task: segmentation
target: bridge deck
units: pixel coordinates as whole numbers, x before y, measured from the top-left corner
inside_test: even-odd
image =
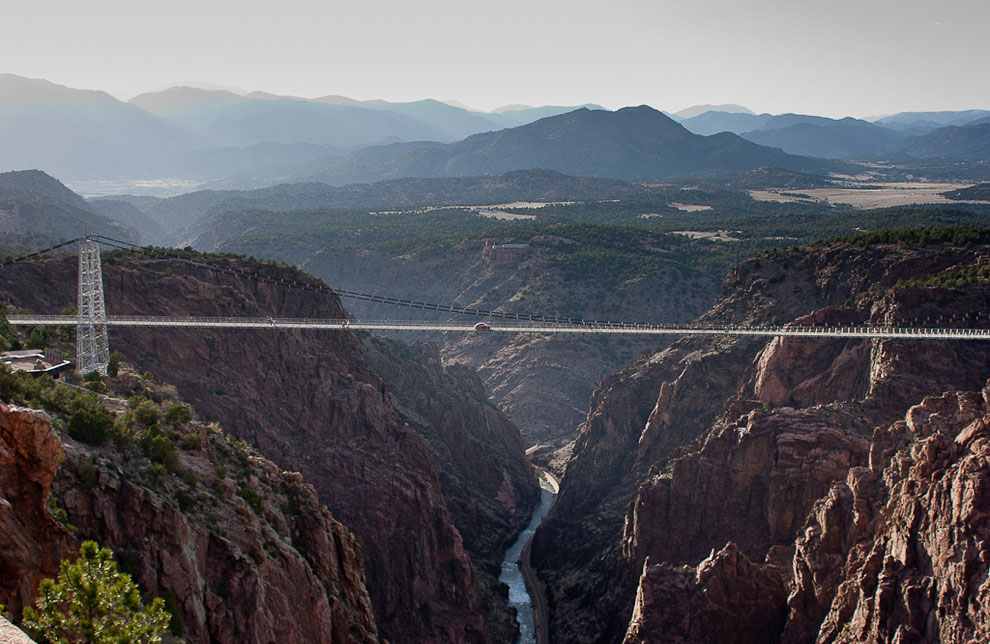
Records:
[[[476,330],[473,324],[434,322],[400,321],[359,321],[335,319],[309,319],[230,317],[212,318],[206,317],[107,316],[106,327],[208,328],[221,329],[283,329],[460,332],[651,335],[699,335],[774,336],[930,340],[990,340],[990,329],[883,327],[858,326],[844,327],[746,326],[674,326],[622,323],[590,325],[564,324],[494,324],[487,330]],[[78,316],[8,315],[8,320],[13,326],[72,326],[99,323]]]

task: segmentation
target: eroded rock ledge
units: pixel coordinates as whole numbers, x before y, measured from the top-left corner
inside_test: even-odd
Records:
[[[910,409],[904,420],[876,430],[869,465],[849,469],[845,479],[837,483],[814,506],[795,543],[793,557],[782,557],[779,550],[769,552],[765,561],[753,563],[731,542],[693,567],[646,563],[638,583],[632,618],[624,639],[627,644],[654,642],[782,642],[786,644],[943,642],[960,643],[986,641],[990,634],[990,434],[990,388],[981,392],[953,393],[927,399]]]
[[[78,552],[78,539],[92,539],[112,549],[144,591],[169,598],[169,608],[178,620],[172,624],[188,642],[282,641],[379,642],[366,587],[361,552],[352,534],[333,519],[298,473],[282,471],[269,461],[215,435],[208,435],[203,451],[182,452],[178,466],[185,477],[171,476],[145,477],[144,464],[130,461],[112,446],[93,447],[56,434],[46,413],[0,404],[0,493],[5,498],[0,510],[0,599],[17,617],[31,599],[41,578],[56,575],[59,561]],[[251,505],[237,494],[234,480],[217,474],[218,466],[236,470],[256,494]],[[200,482],[187,498],[192,506],[182,511],[175,494],[195,477]],[[49,500],[50,494],[72,523],[72,532],[54,518]]]

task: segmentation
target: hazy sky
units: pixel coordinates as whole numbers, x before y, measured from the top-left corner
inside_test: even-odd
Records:
[[[161,2],[134,0],[35,0],[31,2],[4,2],[0,24],[0,71],[46,79],[72,87],[103,89],[121,98],[185,82],[204,82],[311,97],[335,93],[360,99],[412,100],[429,97],[456,100],[484,110],[507,104],[572,104],[595,102],[610,108],[644,103],[673,112],[698,103],[739,103],[757,111],[863,116],[909,110],[990,108],[990,83],[985,81],[990,57],[990,1],[986,0],[572,0],[502,0],[484,3],[467,0],[277,0],[172,0]]]

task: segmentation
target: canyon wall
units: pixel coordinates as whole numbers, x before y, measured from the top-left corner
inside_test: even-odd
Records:
[[[723,641],[738,626],[732,641],[770,642],[784,631],[791,562],[810,513],[849,473],[870,466],[877,443],[876,427],[888,427],[927,395],[947,391],[980,391],[990,374],[990,348],[982,342],[917,342],[886,340],[715,338],[686,338],[604,380],[592,400],[591,411],[578,437],[557,504],[535,538],[534,561],[548,587],[554,642],[663,641],[645,624],[682,624],[682,641],[689,641],[718,610],[747,616],[762,612],[776,627],[757,633],[738,620],[713,623],[707,641]],[[700,321],[713,324],[906,324],[985,325],[990,296],[983,248],[880,246],[864,248],[838,243],[773,253],[741,263],[728,277],[721,298]],[[739,602],[736,592],[754,596],[757,588],[771,589],[759,595],[764,608],[705,603],[721,595]],[[796,622],[787,632],[804,633],[792,641],[815,641],[818,627]],[[928,278],[947,271],[960,277],[950,286],[934,284]],[[689,594],[667,601],[675,587]],[[808,614],[827,614],[828,606],[818,606]],[[812,583],[803,596],[819,591]]]

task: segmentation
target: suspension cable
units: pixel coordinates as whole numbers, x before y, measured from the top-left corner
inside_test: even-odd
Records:
[[[54,245],[44,249],[38,250],[23,256],[8,260],[0,264],[0,268],[16,263],[37,257],[43,254],[48,253],[63,247],[83,240],[86,237],[78,237],[73,239]]]
[[[568,317],[540,315],[457,306],[450,304],[439,304],[333,288],[305,282],[272,277],[256,271],[232,267],[224,267],[198,260],[194,260],[166,251],[156,251],[130,243],[99,235],[95,235],[105,244],[120,249],[141,252],[156,258],[183,263],[208,270],[273,284],[292,289],[310,291],[327,294],[334,294],[339,297],[389,305],[480,317],[538,322],[576,324],[611,324],[611,322]]]

